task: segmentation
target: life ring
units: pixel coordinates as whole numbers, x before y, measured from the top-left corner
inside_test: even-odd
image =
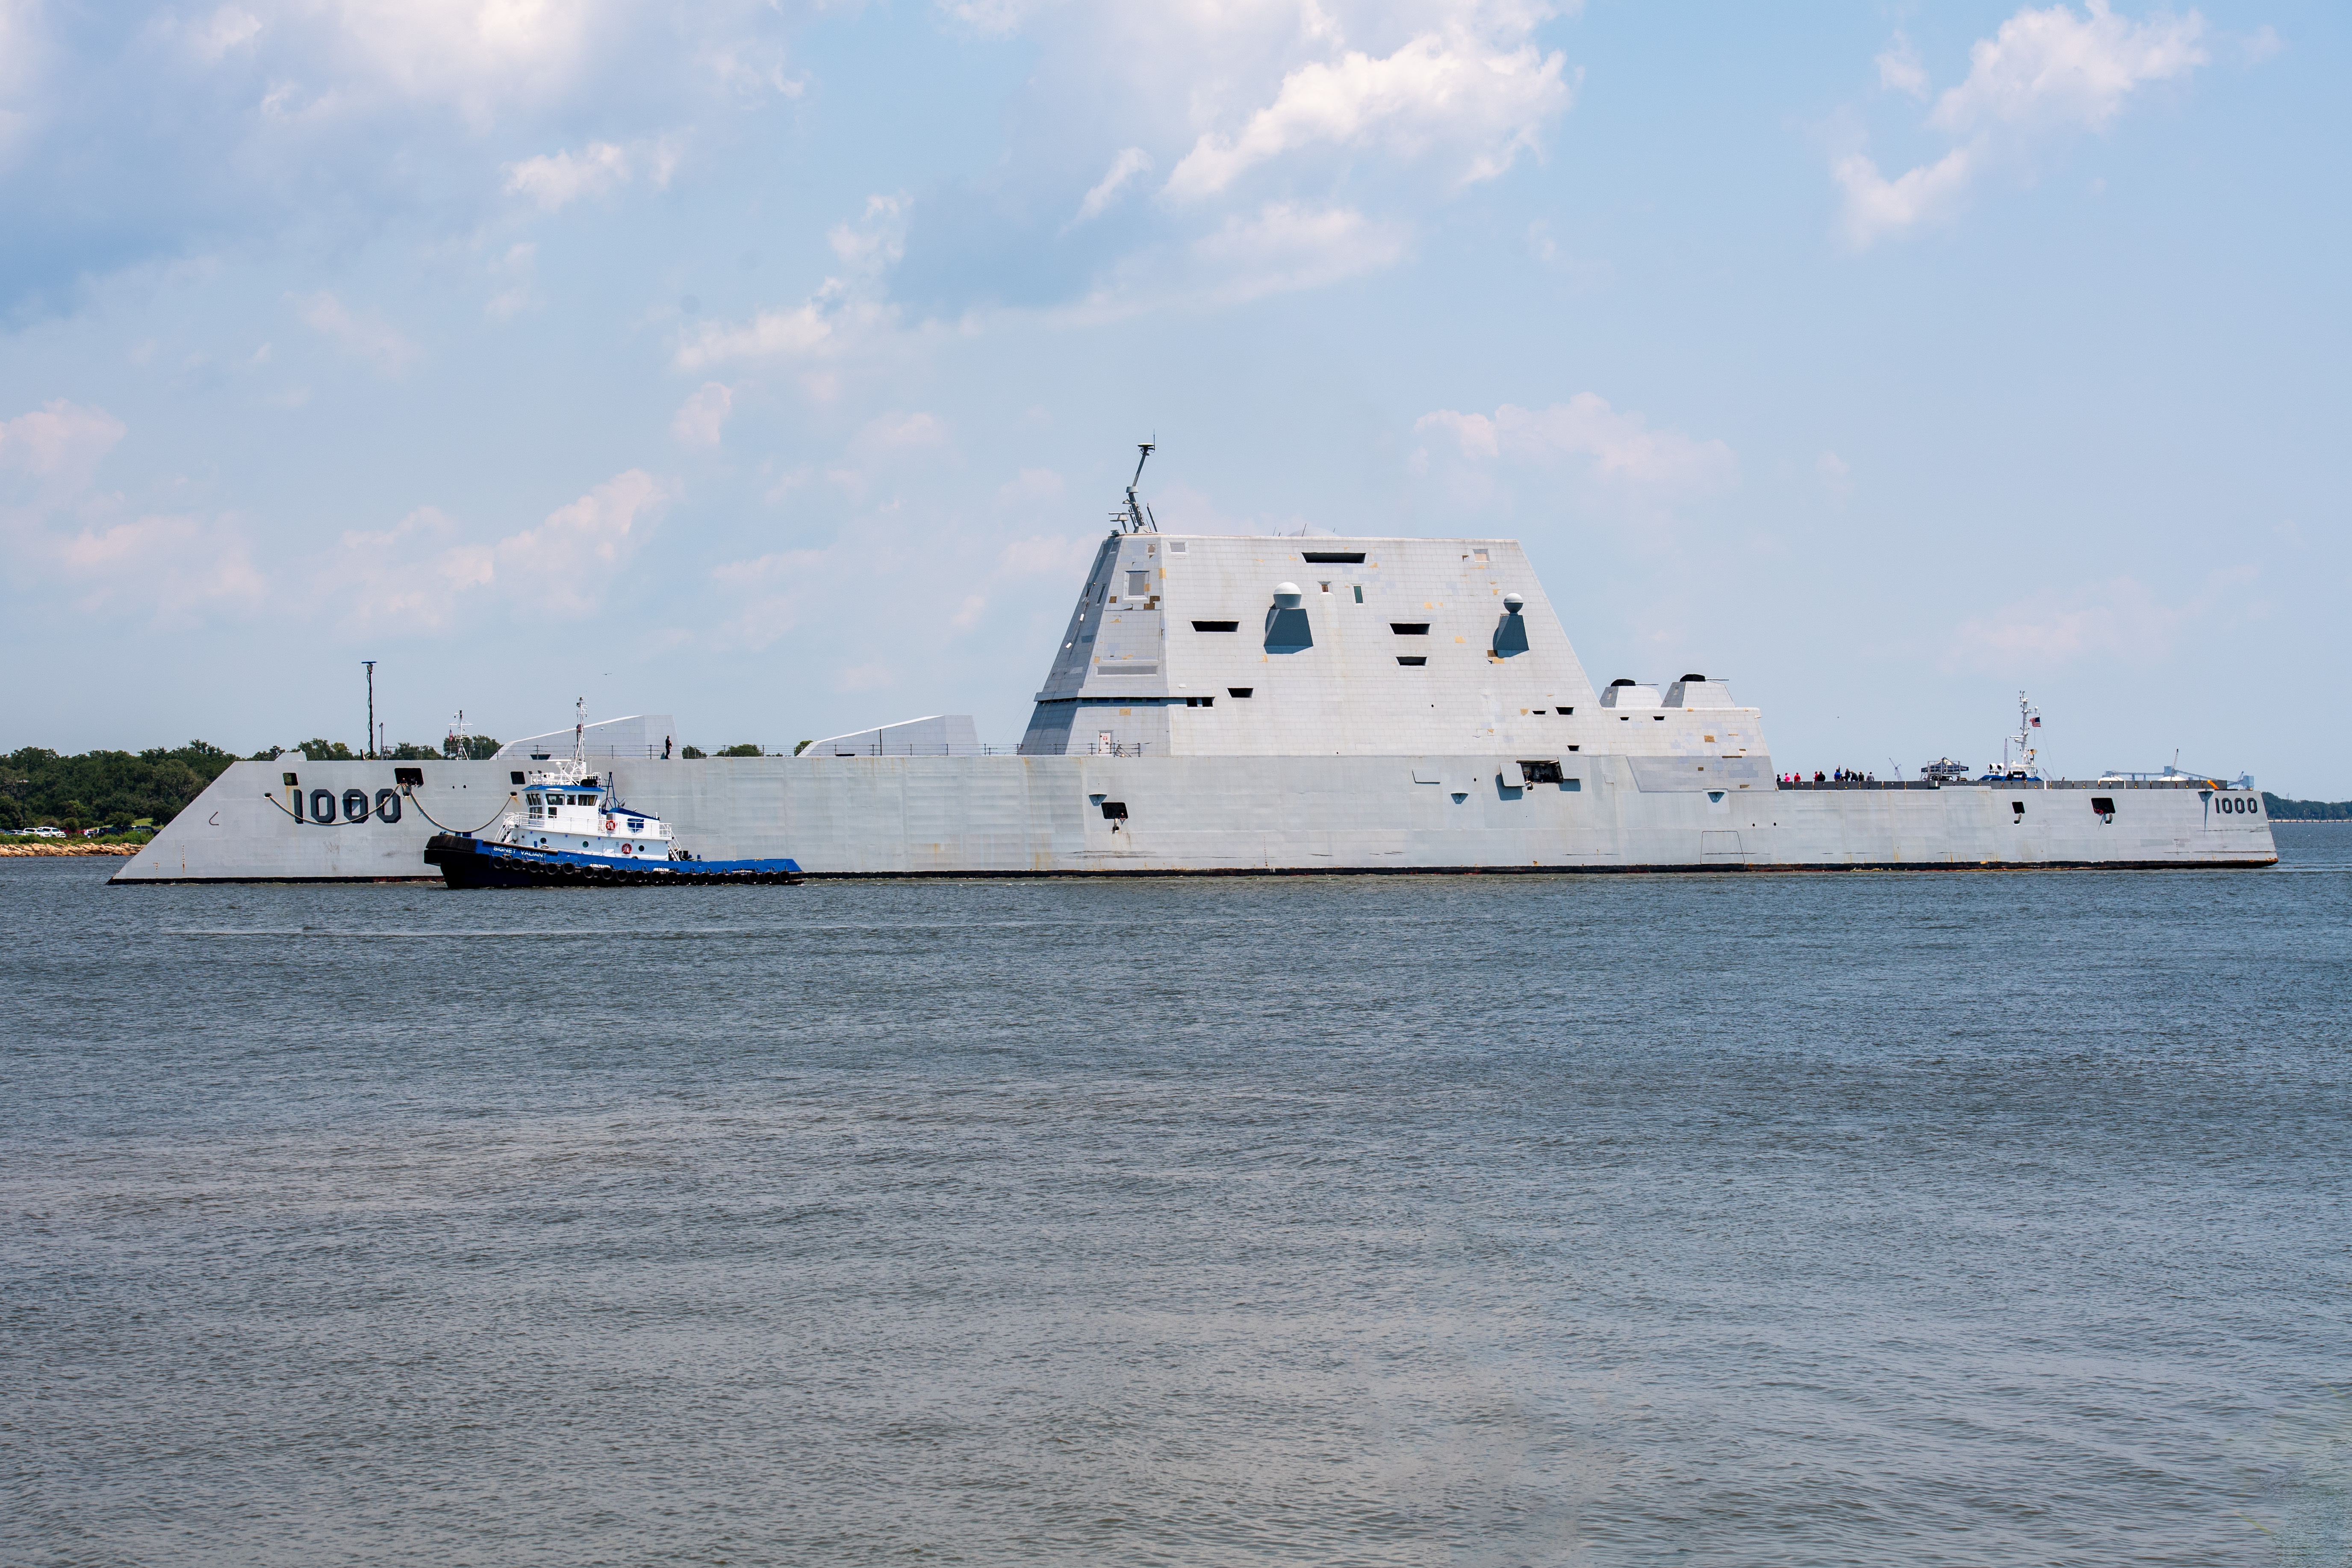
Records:
[[[604,831],[609,834],[616,830],[616,821],[614,816],[606,816],[604,820]]]
[[[630,856],[634,853],[632,845],[625,842],[621,847],[621,853],[625,856]]]

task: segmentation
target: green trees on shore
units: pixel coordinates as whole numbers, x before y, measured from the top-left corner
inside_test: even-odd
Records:
[[[155,748],[136,753],[101,750],[68,757],[43,748],[24,748],[0,758],[0,830],[15,830],[48,822],[71,831],[104,825],[123,826],[146,817],[161,824],[177,813],[237,758],[233,753],[200,740],[177,748]]]
[[[26,747],[0,758],[0,832],[18,831],[40,825],[54,825],[68,831],[149,820],[159,826],[170,820],[239,757],[224,749],[197,739],[177,748],[156,748],[136,752],[100,750],[67,756],[44,748]],[[404,742],[385,753],[388,760],[444,760],[459,756],[478,760],[493,755],[501,742],[488,736],[464,736],[440,745]],[[254,754],[253,761],[297,757],[311,762],[360,760],[345,742],[315,738],[290,748],[269,747]]]

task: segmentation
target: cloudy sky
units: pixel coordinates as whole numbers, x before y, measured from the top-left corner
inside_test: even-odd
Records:
[[[934,710],[975,713],[984,738],[1014,740],[1139,439],[1160,441],[1144,489],[1169,530],[1520,537],[1596,678],[1725,677],[1792,767],[1984,761],[2028,688],[2058,766],[2246,769],[2286,794],[2352,796],[2339,670],[2347,589],[2346,249],[2352,14],[2331,5],[1640,6],[1604,0],[1164,0],[639,6],[611,0],[247,0],[151,7],[0,0],[0,501],[9,671],[0,747],[361,740],[360,659],[373,658],[392,738],[438,739],[455,711],[501,737],[635,710],[673,711],[688,742],[779,743]]]

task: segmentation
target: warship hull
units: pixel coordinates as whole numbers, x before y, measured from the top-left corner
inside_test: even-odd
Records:
[[[2278,858],[2259,793],[2209,785],[2020,782],[1812,788],[1776,784],[1769,757],[1716,760],[1712,778],[1666,759],[1571,755],[1559,783],[1526,784],[1523,748],[1512,754],[1446,756],[1119,756],[771,757],[607,763],[626,796],[662,815],[706,862],[792,858],[805,877],[961,877],[1411,872],[1722,872],[2271,866]],[[393,764],[363,762],[305,763],[301,786],[366,811],[298,821],[281,801],[279,763],[236,763],[114,876],[115,883],[441,880],[425,852],[436,833],[478,831],[499,818],[514,788],[505,763],[424,763],[424,782],[392,798]]]
[[[550,837],[527,779],[560,748],[703,861],[793,859],[809,877],[1843,870],[2272,865],[2277,856],[2258,794],[2210,781],[2062,783],[2032,776],[1825,787],[1782,784],[1758,709],[1735,702],[1727,681],[1690,673],[1669,684],[1591,679],[1516,541],[1160,535],[1137,513],[1098,546],[1015,753],[979,747],[970,717],[938,715],[804,743],[797,756],[670,759],[673,725],[657,715],[610,721],[513,743],[486,762],[237,763],[120,871],[116,882],[422,879],[438,875],[424,853],[434,832]],[[2007,752],[2032,773],[2032,732]]]

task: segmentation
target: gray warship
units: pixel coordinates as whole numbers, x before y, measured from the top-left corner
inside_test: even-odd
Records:
[[[2278,859],[2269,820],[2250,780],[2122,774],[2070,782],[2010,764],[1971,779],[1954,764],[1916,780],[1796,783],[1776,766],[1758,709],[1737,703],[1727,681],[1694,672],[1669,683],[1590,679],[1520,545],[1514,540],[1226,536],[1160,532],[1130,486],[1116,527],[1100,542],[1017,747],[982,746],[969,717],[937,715],[818,740],[793,756],[675,758],[668,720],[646,714],[516,742],[487,761],[238,762],[121,868],[114,883],[430,880],[429,837],[485,831],[517,811],[532,764],[571,741],[614,787],[693,839],[697,856],[727,862],[791,858],[807,878],[1430,872],[1753,871],[2272,866]]]

